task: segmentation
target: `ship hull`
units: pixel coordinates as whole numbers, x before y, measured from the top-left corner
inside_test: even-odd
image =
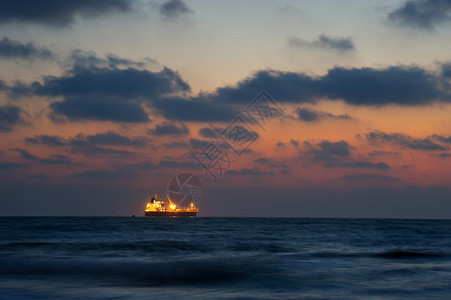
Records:
[[[150,212],[145,212],[145,216],[148,217],[196,217],[197,213],[198,212],[175,212],[157,211],[152,211]]]

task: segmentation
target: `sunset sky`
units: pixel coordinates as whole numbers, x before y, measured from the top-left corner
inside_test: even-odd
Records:
[[[146,200],[154,193],[164,194],[170,179],[176,174],[191,173],[201,177],[205,190],[199,205],[201,216],[390,217],[451,218],[451,0],[354,1],[184,0],[154,1],[102,0],[56,1],[0,0],[0,215],[142,215]],[[213,144],[229,159],[215,179],[197,161]],[[239,152],[225,136],[238,122],[254,140],[241,140]],[[276,113],[259,122],[246,113],[246,108],[256,109],[262,103],[270,104]]]

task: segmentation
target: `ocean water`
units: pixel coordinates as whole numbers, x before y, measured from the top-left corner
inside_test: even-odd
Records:
[[[237,299],[451,299],[451,220],[340,219],[270,218],[148,218],[104,217],[70,218],[36,217],[30,218],[0,218],[0,299]]]

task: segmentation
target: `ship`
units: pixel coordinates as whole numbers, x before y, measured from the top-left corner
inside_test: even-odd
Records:
[[[151,198],[150,202],[147,202],[145,210],[145,216],[148,217],[196,217],[197,213],[200,209],[196,208],[193,202],[190,203],[190,207],[186,208],[181,208],[172,202],[170,198],[167,193],[166,195],[167,201],[165,201],[160,197],[156,193],[155,196]]]

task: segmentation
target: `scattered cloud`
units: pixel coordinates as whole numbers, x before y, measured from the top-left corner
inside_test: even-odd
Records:
[[[159,167],[170,168],[196,168],[197,166],[198,165],[194,162],[189,161],[181,162],[176,161],[172,160],[163,160],[165,161],[160,161],[158,164]]]
[[[11,162],[6,161],[8,162],[0,162],[0,171],[7,171],[12,170],[17,168],[26,167],[27,165],[27,164]]]
[[[302,48],[306,47],[310,48],[323,49],[337,51],[342,53],[351,51],[355,49],[355,45],[351,38],[347,37],[348,38],[342,37],[334,37],[328,36],[321,34],[318,38],[312,41],[308,41],[301,39],[297,37],[292,37],[288,39],[288,45],[292,47],[302,47]]]
[[[178,136],[185,135],[189,133],[189,129],[184,125],[182,125],[179,127],[172,123],[168,122],[164,122],[161,124],[157,124],[154,128],[149,130],[148,133],[152,135],[160,136],[169,135]]]
[[[21,148],[14,148],[9,150],[17,152],[20,154],[21,158],[45,165],[83,165],[80,163],[76,163],[72,162],[71,158],[65,155],[53,154],[48,158],[40,158],[37,156],[32,154],[25,149]]]
[[[432,29],[437,25],[451,20],[451,1],[447,0],[410,0],[405,2],[402,6],[389,13],[389,19],[400,24],[425,29]]]
[[[21,41],[12,40],[5,36],[0,42],[0,58],[9,59],[21,59],[31,61],[34,59],[51,59],[55,57],[55,54],[45,47],[39,47],[35,46],[32,42],[25,43],[19,42]]]
[[[400,179],[396,177],[386,176],[382,175],[368,174],[355,174],[351,175],[345,175],[339,178],[339,180],[346,181],[369,181],[388,182],[396,182],[400,181]]]
[[[352,161],[348,162],[331,162],[324,164],[324,166],[330,168],[334,167],[349,168],[365,168],[378,169],[385,170],[390,169],[389,165],[383,162],[378,162],[376,163],[364,161]]]
[[[46,145],[50,147],[61,146],[63,146],[67,144],[66,140],[62,137],[61,136],[41,135],[34,135],[36,136],[32,137],[25,138],[25,142],[29,144],[41,144]]]
[[[403,148],[406,148],[414,150],[438,150],[443,151],[449,148],[436,142],[431,138],[414,138],[406,134],[398,133],[386,133],[378,130],[374,130],[369,132],[365,135],[368,142],[373,143],[371,144],[389,143],[397,145]]]
[[[305,153],[310,156],[311,160],[319,162],[324,162],[336,160],[338,158],[343,158],[351,156],[351,146],[347,142],[342,140],[337,142],[332,142],[327,140],[323,140],[315,145],[308,142],[303,142],[307,149]]]
[[[227,174],[233,175],[252,176],[273,176],[274,174],[274,172],[270,171],[265,171],[261,170],[258,168],[251,168],[253,169],[248,168],[244,168],[242,169],[237,171],[235,170],[226,170]]]
[[[168,0],[166,1],[160,5],[159,9],[161,16],[162,16],[166,19],[172,19],[185,15],[194,13],[192,12],[194,11],[190,8],[188,6],[184,1],[180,0]]]
[[[305,122],[316,122],[329,119],[346,120],[352,120],[352,119],[349,115],[345,114],[340,115],[336,115],[326,112],[315,110],[308,108],[300,108],[295,111],[299,120],[301,120]]]
[[[204,127],[206,128],[201,128],[198,133],[201,137],[208,138],[219,138],[221,134],[224,130],[223,128],[216,128]]]
[[[1,106],[0,104],[0,132],[8,132],[12,130],[12,127],[18,124],[21,124],[25,123],[23,116],[24,112],[23,111],[20,107],[9,105]]]
[[[91,18],[112,13],[125,13],[131,11],[131,1],[123,0],[86,0],[70,1],[48,0],[35,1],[21,0],[10,1],[8,0],[0,0],[0,23],[32,23],[52,26],[58,28],[68,26],[76,21],[77,17]]]
[[[302,73],[286,72],[271,70],[260,71],[232,86],[218,88],[214,93],[201,96],[205,98],[226,104],[237,103],[247,103],[264,88],[270,91],[272,96],[280,102],[299,103],[313,103],[320,99],[341,100],[353,105],[381,106],[390,104],[407,105],[422,105],[438,101],[447,102],[451,101],[451,94],[446,85],[442,84],[444,79],[440,76],[429,72],[417,66],[392,66],[385,68],[353,68],[333,67],[323,76],[315,77]]]
[[[104,180],[113,180],[130,179],[134,179],[139,177],[140,176],[136,173],[130,170],[125,170],[119,169],[117,170],[96,170],[83,172],[72,175],[72,177],[81,179]]]
[[[171,98],[153,103],[153,107],[166,118],[172,120],[198,122],[229,122],[236,116],[238,112],[233,106],[202,98],[184,99],[186,98]]]

